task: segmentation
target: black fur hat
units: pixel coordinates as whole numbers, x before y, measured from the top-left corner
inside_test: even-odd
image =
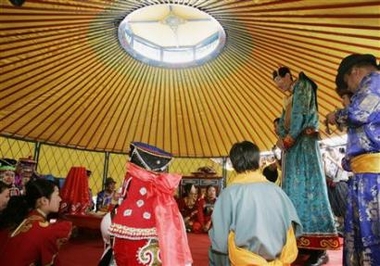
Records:
[[[376,62],[376,58],[374,55],[370,54],[351,54],[343,59],[340,64],[338,68],[337,74],[335,82],[338,88],[342,88],[347,87],[347,84],[345,84],[344,79],[344,75],[356,64],[365,62],[376,67],[377,66]]]

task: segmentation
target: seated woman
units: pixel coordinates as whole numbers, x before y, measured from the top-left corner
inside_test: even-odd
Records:
[[[211,227],[211,217],[217,197],[216,196],[216,189],[213,185],[208,185],[206,188],[206,193],[205,197],[199,200],[197,217],[199,222],[201,226],[201,230],[204,232],[208,232],[208,231]]]
[[[189,232],[201,232],[201,226],[197,219],[198,207],[198,203],[197,190],[194,184],[186,184],[184,187],[184,196],[178,200],[178,207],[183,217],[185,224],[186,230]]]
[[[55,222],[49,222],[48,217],[50,213],[58,212],[61,200],[58,188],[52,181],[40,179],[29,181],[26,185],[26,192],[25,196],[14,197],[13,196],[3,214],[1,223],[3,235],[7,236],[1,239],[0,247],[0,255],[2,263],[9,266],[28,265],[60,265],[58,251],[62,244],[67,241],[71,233],[72,223],[67,221]]]

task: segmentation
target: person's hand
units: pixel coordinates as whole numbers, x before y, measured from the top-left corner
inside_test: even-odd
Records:
[[[207,222],[203,227],[203,231],[205,232],[209,232],[207,231],[209,230],[211,225],[211,221]]]
[[[98,211],[101,212],[106,212],[104,213],[108,212],[108,206],[101,206]]]
[[[336,111],[332,112],[331,112],[326,115],[326,122],[331,125],[335,125],[337,124],[335,112]]]
[[[290,135],[288,135],[282,140],[284,148],[287,149],[291,148],[294,145],[295,141]]]

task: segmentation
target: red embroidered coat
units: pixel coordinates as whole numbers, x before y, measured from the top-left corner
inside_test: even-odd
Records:
[[[157,248],[156,240],[158,243],[159,265],[168,266],[174,265],[179,266],[185,265],[191,263],[192,259],[182,218],[173,196],[174,191],[181,179],[180,175],[150,172],[132,163],[128,163],[128,171],[126,177],[128,188],[127,196],[118,208],[112,224],[109,230],[116,238],[114,248],[116,261],[120,260],[129,265],[152,265],[152,258],[146,259],[145,249],[150,249],[151,254]],[[119,252],[124,250],[132,254],[127,258],[121,258],[122,254]]]
[[[16,230],[6,235],[6,236],[2,234],[1,244],[0,257],[3,265],[11,266],[30,265],[60,265],[59,258],[57,257],[59,248],[67,241],[71,233],[72,226],[71,222],[66,221],[62,221],[54,223],[49,223],[43,215],[36,211],[32,211]]]

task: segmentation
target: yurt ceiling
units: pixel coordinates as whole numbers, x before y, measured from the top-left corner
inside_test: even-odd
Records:
[[[270,150],[276,140],[272,120],[281,114],[284,94],[276,88],[272,80],[272,71],[281,65],[289,66],[295,76],[302,70],[318,84],[318,97],[321,136],[325,139],[343,134],[333,128],[333,135],[328,135],[323,124],[325,114],[342,105],[335,91],[335,74],[341,59],[351,53],[371,53],[380,59],[380,1],[344,0],[277,1],[273,0],[194,0],[172,1],[151,0],[131,1],[127,0],[103,1],[26,0],[22,5],[17,6],[6,0],[1,0],[0,43],[0,66],[1,70],[0,87],[0,136],[29,140],[80,149],[127,153],[131,141],[140,141],[162,148],[177,157],[219,157],[226,156],[232,144],[238,141],[251,140],[258,144],[261,150]],[[184,68],[159,67],[142,62],[129,55],[121,46],[118,39],[118,25],[123,18],[139,8],[163,3],[185,5],[196,8],[209,14],[221,24],[226,34],[225,45],[219,55],[205,64]]]

